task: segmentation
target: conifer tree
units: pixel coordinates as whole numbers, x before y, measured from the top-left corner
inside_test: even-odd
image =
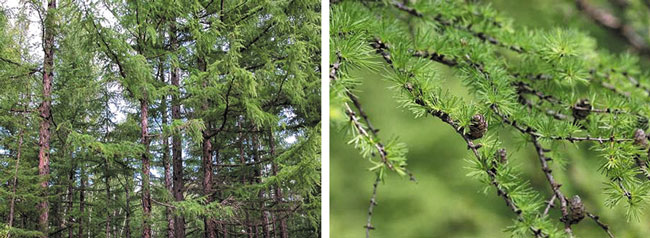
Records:
[[[0,85],[4,90],[0,95],[0,216],[0,236],[28,237],[313,237],[320,233],[320,118],[319,113],[320,3],[312,0],[272,1],[119,1],[105,0],[90,2],[59,0],[48,10],[39,10],[37,2],[20,3],[18,9],[2,5],[0,24]],[[40,175],[38,159],[40,126],[42,122],[49,126],[49,149],[50,173]],[[40,18],[45,18],[44,37],[30,41],[30,22]],[[46,77],[49,81],[49,95],[42,94]],[[46,120],[41,117],[41,105],[48,105]],[[47,204],[49,208],[40,210],[38,204]],[[38,220],[43,212],[47,219]],[[41,195],[46,188],[49,196]]]
[[[441,120],[462,139],[470,152],[469,176],[480,181],[496,193],[513,213],[514,224],[506,229],[513,237],[574,237],[574,230],[581,223],[591,220],[602,229],[601,235],[612,237],[626,228],[611,229],[594,208],[583,204],[577,184],[567,187],[557,176],[570,161],[562,150],[569,143],[598,153],[601,175],[609,181],[603,186],[607,199],[599,202],[615,209],[623,204],[629,222],[636,222],[648,205],[648,120],[649,114],[647,73],[643,72],[636,52],[642,51],[637,38],[629,40],[634,52],[617,55],[598,48],[593,38],[575,29],[528,29],[501,15],[488,5],[469,1],[333,1],[330,40],[330,81],[333,125],[347,132],[348,142],[372,163],[370,170],[376,174],[365,227],[367,238],[375,228],[371,222],[377,202],[377,188],[390,172],[415,179],[407,168],[406,145],[394,139],[389,140],[375,128],[363,107],[356,88],[360,84],[371,84],[374,79],[359,77],[357,71],[370,70],[383,73],[399,104],[415,117],[431,117]],[[540,173],[544,178],[545,188],[533,186],[512,160],[522,161],[529,158],[513,158],[512,152],[516,146],[533,149]],[[455,78],[460,79],[471,96],[465,97],[447,88],[448,80],[441,71],[444,66],[453,70]],[[586,1],[575,1],[579,7],[599,21],[610,19],[585,5]],[[514,146],[504,143],[510,132],[525,139]],[[616,25],[616,30],[627,36],[634,29]],[[624,1],[634,5],[638,1]]]

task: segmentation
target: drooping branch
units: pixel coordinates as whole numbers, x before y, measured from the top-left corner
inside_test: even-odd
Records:
[[[468,134],[465,133],[465,129],[452,119],[451,115],[443,111],[436,110],[430,107],[424,102],[422,92],[417,90],[414,90],[412,86],[410,87],[406,85],[402,88],[415,97],[414,102],[426,109],[429,114],[438,118],[453,128],[456,133],[462,137],[465,141],[469,150],[471,150],[478,161],[482,160],[478,149],[483,146],[479,144],[475,144]],[[503,198],[509,208],[518,216],[518,220],[523,221],[524,218],[521,209],[516,204],[507,191],[505,191],[496,179],[497,175],[495,170],[487,170],[486,172],[490,178],[490,182],[497,190],[497,194]],[[383,56],[386,63],[395,70],[398,71],[390,60],[390,55],[388,46],[377,38],[370,44],[375,48],[377,53]],[[541,228],[531,226],[530,229],[536,237],[549,237]]]

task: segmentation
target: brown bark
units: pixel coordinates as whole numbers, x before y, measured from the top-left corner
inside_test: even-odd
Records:
[[[202,147],[203,147],[202,154],[203,180],[202,182],[204,195],[208,196],[207,202],[209,203],[213,201],[212,190],[212,168],[211,155],[212,147],[211,142],[209,137],[204,137]],[[205,229],[205,238],[216,238],[216,223],[213,218],[204,217]]]
[[[183,172],[182,149],[182,140],[180,135],[173,135],[172,140],[173,180],[173,194],[176,201],[183,201],[184,197],[183,193],[184,189]],[[178,94],[172,94],[171,111],[173,121],[174,120],[181,120],[180,107],[180,102]],[[177,238],[185,238],[185,221],[183,216],[175,216],[175,230]],[[176,51],[178,48],[178,44],[175,21],[171,23],[170,30],[170,40],[172,51]],[[179,69],[172,64],[171,75],[171,84],[180,89]]]
[[[280,236],[283,238],[288,238],[288,232],[286,220],[282,212],[278,212],[281,213],[277,216],[280,217]],[[269,138],[270,152],[271,156],[275,159],[275,145],[273,132],[274,131],[270,130]],[[282,190],[279,185],[275,185],[275,191],[274,198],[277,204],[281,204],[283,195],[282,194]],[[277,166],[274,160],[272,163],[272,170],[273,176],[277,176]]]
[[[12,195],[10,203],[10,210],[8,220],[8,225],[9,229],[11,229],[13,224],[15,207],[16,188],[17,186],[17,178],[18,170],[20,162],[22,147],[23,141],[24,131],[22,128],[19,133],[18,149],[17,150],[16,162],[12,186]],[[11,233],[7,233],[7,238],[11,238]]]
[[[212,152],[212,145],[210,139],[209,130],[210,128],[208,123],[206,121],[206,128],[203,132],[202,153],[202,161],[203,179],[202,184],[203,188],[203,192],[207,197],[207,203],[211,203],[213,200],[212,177],[213,173],[211,156]],[[216,238],[216,222],[214,218],[204,217],[205,231],[205,238]],[[199,58],[199,70],[204,71],[206,70],[206,63],[203,59]],[[203,104],[202,109],[207,109],[207,103]],[[203,86],[206,86],[205,82]]]
[[[165,188],[173,194],[172,182],[171,167],[169,159],[169,142],[168,137],[164,137],[163,145],[164,151],[162,157],[164,168],[164,172]],[[173,214],[172,207],[166,207],[166,215],[168,223],[167,232],[167,236],[170,238],[175,238],[175,220]],[[162,123],[167,126],[166,112],[166,105]]]
[[[262,224],[262,229],[261,233],[264,238],[268,238],[271,237],[270,232],[268,228],[269,218],[266,213],[266,206],[264,200],[264,190],[260,190],[258,194],[258,199],[259,197],[260,202],[259,206],[262,218],[263,223]],[[260,148],[258,136],[259,135],[255,134],[252,139],[252,143],[254,148],[254,163],[261,161],[259,150]],[[255,173],[256,181],[258,184],[261,183],[262,171],[262,167],[260,164],[256,164]],[[256,233],[260,233],[258,230]]]
[[[141,156],[142,162],[142,196],[143,218],[143,225],[142,238],[151,238],[151,206],[150,181],[150,169],[149,146],[148,121],[148,102],[146,99],[146,93],[144,98],[140,99],[141,123],[141,143],[145,149]]]
[[[171,167],[169,159],[169,137],[164,135],[163,140],[163,144],[162,161],[164,169],[164,181],[165,187],[172,195],[173,193],[172,182]],[[168,238],[175,238],[175,221],[173,216],[173,212],[171,207],[167,206],[165,212],[168,223],[167,230],[167,234]],[[166,95],[162,97],[161,102],[160,109],[162,117],[162,125],[167,127],[168,123],[167,101],[167,97]],[[164,72],[162,63],[160,63],[158,67],[160,79],[165,84]]]
[[[240,156],[241,170],[242,168],[241,179],[242,186],[245,186],[246,182],[247,182],[246,173],[247,172],[245,156],[244,151],[244,139],[242,131],[242,127],[243,119],[242,117],[239,118],[238,127],[240,132],[238,134],[238,139]],[[250,224],[251,224],[250,219],[249,213],[246,209],[245,212],[245,219],[246,233],[249,238],[253,238],[253,229]]]
[[[43,41],[44,49],[43,76],[43,100],[39,108],[41,120],[39,131],[39,163],[38,168],[41,181],[42,195],[43,201],[39,202],[38,209],[40,210],[39,221],[39,225],[40,231],[44,234],[40,237],[48,237],[49,230],[48,223],[49,208],[48,197],[48,179],[50,171],[49,163],[50,151],[50,130],[51,108],[51,95],[53,75],[54,49],[54,32],[52,28],[53,21],[52,10],[56,8],[56,0],[49,0],[47,13],[45,17],[45,22],[43,26],[44,32],[44,37]]]

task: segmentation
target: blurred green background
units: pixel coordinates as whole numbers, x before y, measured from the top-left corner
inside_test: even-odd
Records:
[[[363,79],[357,93],[374,126],[380,129],[379,135],[385,140],[396,136],[408,146],[408,167],[416,176],[418,183],[411,182],[408,178],[392,174],[379,186],[377,200],[372,223],[377,229],[371,232],[371,237],[507,237],[511,235],[503,230],[512,224],[516,216],[505,204],[493,189],[483,193],[485,186],[475,179],[466,176],[469,164],[464,160],[471,157],[463,140],[447,125],[435,118],[429,117],[414,119],[411,113],[399,107],[380,72],[355,72],[356,76]],[[371,165],[351,146],[340,127],[333,125],[330,140],[331,155],[330,164],[330,227],[331,237],[365,237],[365,225],[374,176],[368,169]],[[609,224],[616,237],[650,237],[650,212],[644,213],[640,221],[626,222],[624,206],[609,208],[603,205],[605,198],[602,192],[604,177],[597,171],[602,158],[588,150],[590,143],[580,143],[579,148],[568,144],[562,153],[570,163],[562,170],[556,167],[554,174],[563,185],[562,189],[568,197],[579,193],[588,209],[600,215],[605,223]],[[501,0],[488,2],[504,16],[512,18],[516,27],[538,28],[571,27],[587,32],[597,39],[599,47],[614,52],[622,52],[628,47],[623,39],[596,25],[578,11],[573,1],[561,0]],[[519,148],[507,147],[510,161],[514,163],[538,191],[546,191],[545,197],[550,197],[550,192],[532,147]],[[605,233],[589,218],[574,227],[575,234],[579,237],[606,237]],[[466,92],[451,70],[440,66],[441,74],[449,76],[446,87],[452,92]],[[523,138],[518,134],[507,131],[499,132],[500,137],[512,142]],[[551,213],[554,218],[559,217],[556,209]],[[608,1],[591,1],[605,5]],[[472,100],[471,96],[465,95],[466,100]],[[641,63],[647,66],[647,59]]]

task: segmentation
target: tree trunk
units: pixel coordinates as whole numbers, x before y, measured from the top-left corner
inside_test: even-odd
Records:
[[[164,173],[165,187],[169,192],[173,194],[172,182],[172,178],[169,157],[169,142],[168,137],[164,137],[163,145],[164,149],[162,156],[163,163],[164,167]],[[168,222],[167,233],[169,238],[175,238],[175,220],[173,215],[173,211],[171,207],[166,207],[166,217]],[[167,125],[166,105],[164,107],[164,111],[162,123],[165,125]],[[165,99],[163,103],[167,103]]]
[[[66,211],[66,215],[67,213],[69,217],[65,220],[67,229],[68,231],[68,238],[72,238],[73,236],[74,229],[73,228],[74,221],[73,220],[73,216],[69,214],[72,213],[74,196],[74,188],[76,169],[76,164],[75,164],[73,155],[71,153],[71,159],[70,163],[71,165],[68,177],[68,182],[67,197],[68,201]]]
[[[142,160],[142,196],[143,218],[143,232],[142,238],[151,238],[151,206],[150,183],[150,170],[149,147],[148,120],[148,103],[146,99],[146,93],[144,98],[140,99],[141,113],[141,142],[145,150],[144,151],[141,156]]]
[[[176,201],[183,201],[184,197],[183,193],[184,189],[183,172],[182,149],[182,140],[180,135],[173,135],[172,140],[173,180],[173,194]],[[180,102],[178,94],[172,94],[171,111],[173,120],[181,120],[180,107]],[[183,216],[175,216],[175,226],[176,238],[185,238],[185,221]],[[171,23],[170,30],[170,40],[172,51],[176,51],[178,48],[178,44],[175,21]],[[172,63],[171,74],[171,84],[180,90],[179,73],[179,68]]]
[[[244,139],[243,135],[242,130],[243,117],[240,116],[238,123],[238,127],[240,132],[238,134],[238,139],[240,156],[240,162],[242,171],[241,176],[241,180],[242,186],[246,186],[247,178],[246,174],[248,169],[246,166],[246,161],[244,151]],[[246,233],[249,238],[253,238],[253,230],[250,224],[251,224],[248,210],[244,210],[245,216],[245,225]]]
[[[109,163],[108,158],[105,157],[104,164],[105,162],[105,175],[104,173],[105,178],[106,204],[106,219],[105,230],[106,238],[110,238],[111,232],[110,234],[111,216],[111,210],[110,206],[111,202],[110,178],[109,173]]]
[[[204,195],[208,196],[207,203],[211,203],[213,201],[212,190],[212,168],[211,155],[212,147],[211,143],[210,138],[204,135],[202,147],[202,156],[203,178],[203,183],[202,181]],[[216,238],[216,223],[213,218],[208,218],[204,218],[205,228],[205,238]]]
[[[270,130],[269,138],[270,150],[271,157],[273,158],[272,165],[272,170],[273,176],[277,176],[277,166],[275,160],[275,145],[273,132],[274,131]],[[283,238],[288,238],[288,232],[287,227],[286,220],[283,216],[282,212],[277,212],[280,214],[276,216],[279,217],[280,223],[280,236]],[[274,197],[277,204],[277,205],[281,205],[283,196],[281,187],[277,184],[275,187],[275,195]]]
[[[213,173],[212,164],[212,145],[210,140],[210,136],[208,132],[210,128],[209,124],[206,121],[206,128],[203,132],[202,153],[202,161],[203,179],[202,184],[203,188],[203,192],[207,197],[207,203],[211,203],[213,201],[212,188],[212,177]],[[205,231],[205,238],[216,238],[216,221],[212,218],[204,217]],[[198,61],[199,70],[204,71],[206,70],[206,63],[201,57]],[[207,109],[207,102],[202,107],[204,110]],[[206,84],[204,81],[204,87]]]
[[[41,120],[39,131],[39,164],[38,166],[39,176],[41,180],[42,196],[43,201],[39,203],[38,207],[40,211],[39,222],[40,231],[44,234],[40,237],[48,237],[49,230],[48,217],[49,208],[48,197],[48,182],[50,170],[49,166],[50,146],[50,130],[51,108],[51,95],[53,75],[54,49],[54,32],[52,28],[54,19],[51,15],[56,6],[56,0],[49,0],[47,13],[45,17],[45,22],[43,26],[44,32],[44,37],[43,41],[44,49],[43,76],[43,100],[39,108]]]
[[[79,188],[80,194],[80,198],[79,196],[80,201],[79,210],[80,214],[78,224],[79,222],[79,225],[78,238],[83,238],[83,220],[85,216],[84,214],[85,206],[85,187],[86,179],[84,169],[84,164],[82,163],[80,167],[80,190]]]
[[[12,186],[12,194],[10,204],[10,210],[8,220],[8,225],[9,229],[11,229],[13,225],[14,215],[15,206],[15,202],[17,183],[17,178],[18,170],[20,162],[22,147],[23,142],[24,130],[20,128],[17,153],[16,162]],[[11,232],[7,233],[7,238],[11,238]]]
[[[269,219],[266,213],[266,205],[264,201],[264,190],[259,190],[258,197],[260,201],[259,206],[262,218],[262,229],[261,233],[264,238],[270,238],[270,231],[268,228]],[[254,149],[254,163],[258,163],[261,159],[259,151],[260,148],[258,135],[257,134],[252,137],[252,142]],[[262,175],[262,164],[257,164],[255,168],[256,183],[260,184]],[[260,232],[255,232],[258,233]]]
[[[173,195],[171,168],[169,157],[169,136],[163,136],[163,143],[162,161],[164,169],[164,180],[165,188]],[[167,205],[165,212],[166,217],[168,222],[167,231],[167,238],[174,238],[176,233],[172,208]],[[161,111],[162,123],[163,127],[168,125],[167,98],[168,96],[164,95],[161,100],[160,111]],[[158,67],[159,75],[161,82],[165,83],[165,79],[164,74],[163,65],[161,62]]]
[[[125,203],[126,207],[125,216],[125,237],[127,238],[131,238],[130,223],[131,214],[130,199],[130,192],[131,188],[130,184],[131,184],[132,175],[130,173],[129,176],[126,180],[125,191],[125,196],[126,200]]]

